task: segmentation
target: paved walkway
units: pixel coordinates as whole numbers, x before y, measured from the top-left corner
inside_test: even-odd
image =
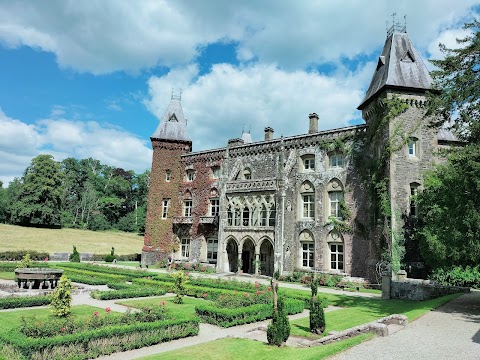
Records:
[[[420,318],[407,325],[404,330],[395,333],[387,337],[376,337],[331,358],[328,360],[343,360],[362,359],[376,360],[385,359],[394,360],[398,359],[445,360],[457,359],[466,360],[480,360],[480,291],[472,291],[426,314]]]

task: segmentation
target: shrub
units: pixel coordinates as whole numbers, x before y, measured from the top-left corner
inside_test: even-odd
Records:
[[[95,299],[104,300],[123,299],[128,298],[141,297],[156,296],[165,295],[167,291],[165,289],[156,287],[146,287],[132,286],[126,285],[129,287],[120,290],[94,291],[91,293],[91,297]],[[109,284],[109,288],[110,286],[113,284]]]
[[[275,345],[280,347],[284,346],[286,341],[290,334],[290,324],[286,313],[283,306],[283,300],[280,296],[277,301],[277,309],[273,308],[273,313],[272,322],[268,325],[267,330],[267,340],[270,345]]]
[[[324,312],[321,301],[317,300],[317,284],[315,280],[311,284],[312,298],[309,317],[310,323],[310,330],[312,333],[321,334],[325,331],[325,319]]]
[[[438,268],[431,273],[429,279],[443,285],[457,286],[466,287],[470,287],[480,289],[480,266],[478,265],[474,267],[468,266],[464,267],[460,266],[455,266],[447,268]]]
[[[174,282],[173,291],[176,295],[173,301],[174,303],[179,304],[183,304],[183,297],[185,293],[185,286],[188,281],[188,276],[182,271],[180,271],[173,274],[172,275]]]
[[[26,253],[22,259],[17,265],[18,268],[28,268],[32,267],[33,264],[29,253]]]
[[[70,313],[71,309],[72,296],[71,292],[73,287],[71,281],[64,275],[62,275],[58,284],[51,294],[51,301],[50,305],[52,308],[53,315],[61,317],[66,316]]]
[[[49,257],[49,254],[45,252],[40,252],[33,250],[20,250],[18,251],[8,251],[0,252],[0,261],[20,261],[27,253],[30,254],[30,259],[38,261],[43,260]]]
[[[76,247],[74,244],[72,254],[70,254],[69,259],[70,262],[80,262],[80,255],[76,248]]]

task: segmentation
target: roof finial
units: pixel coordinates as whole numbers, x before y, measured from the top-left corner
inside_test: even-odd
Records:
[[[399,32],[406,33],[406,15],[404,15],[404,26],[400,25],[400,22],[395,22],[395,16],[398,15],[394,12],[391,16],[392,16],[392,25],[389,29],[388,26],[388,21],[386,21],[387,29],[387,37],[391,36],[394,32]]]

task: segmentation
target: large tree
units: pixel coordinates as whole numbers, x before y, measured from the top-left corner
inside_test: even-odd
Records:
[[[60,165],[54,161],[53,156],[42,154],[32,159],[31,165],[27,168],[23,177],[23,184],[19,192],[17,201],[13,204],[12,209],[11,219],[13,223],[27,226],[50,227],[61,227],[62,191],[63,174],[60,169]]]
[[[427,114],[433,116],[436,126],[448,127],[461,142],[458,147],[453,147],[444,153],[446,161],[425,177],[425,190],[417,197],[420,207],[420,222],[417,232],[423,257],[432,268],[454,265],[477,265],[480,261],[480,188],[480,23],[475,21],[464,26],[469,33],[464,39],[456,40],[462,47],[455,49],[448,49],[443,45],[439,46],[445,55],[445,59],[432,61],[437,68],[432,75],[437,92],[431,94]]]

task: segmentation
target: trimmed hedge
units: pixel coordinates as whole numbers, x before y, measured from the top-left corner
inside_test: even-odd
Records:
[[[167,291],[165,289],[156,287],[147,287],[131,286],[128,288],[117,290],[97,291],[93,291],[90,296],[95,299],[102,300],[122,299],[129,298],[141,297],[156,296],[165,295]]]
[[[84,331],[66,335],[37,339],[26,337],[14,329],[4,333],[0,333],[0,342],[11,345],[26,358],[45,359],[88,359],[123,351],[139,348],[198,334],[199,330],[199,323],[197,318],[191,319],[164,320],[148,323],[140,323],[129,325],[119,325]]]
[[[47,296],[21,296],[17,297],[9,297],[0,299],[0,309],[5,309],[18,308],[27,307],[42,306],[49,305],[51,301],[51,298]]]
[[[196,306],[195,310],[198,316],[205,322],[223,327],[229,327],[254,322],[261,321],[272,317],[273,313],[273,304],[257,304],[241,308],[222,308],[211,305],[204,305]],[[301,313],[304,309],[304,305],[303,301],[291,299],[286,299],[284,309],[289,314],[294,314]]]
[[[30,254],[30,258],[33,260],[41,261],[51,256],[48,253],[44,252],[40,252],[32,250],[20,250],[18,251],[8,251],[0,252],[0,261],[20,261],[27,253]]]
[[[66,263],[57,265],[57,267],[67,269],[80,270],[110,275],[124,276],[128,282],[135,278],[141,278],[154,276],[155,275],[144,270],[131,270],[106,266],[92,264],[80,263]]]
[[[13,272],[17,267],[18,269],[18,263],[16,262],[0,262],[0,272]],[[33,262],[31,267],[37,267],[44,268],[49,267],[47,262]]]
[[[121,255],[115,254],[115,258],[119,261],[138,261],[140,264],[141,258],[141,254],[137,253],[133,254],[131,254]],[[104,260],[107,255],[112,255],[110,254],[93,254],[93,261],[104,261]]]
[[[91,277],[98,277],[104,279],[110,279],[107,281],[114,282],[123,282],[127,281],[127,276],[105,273],[101,273],[93,271],[85,270],[78,269],[60,266],[58,267],[64,269],[64,273],[69,277],[71,276],[69,275],[75,275]]]

